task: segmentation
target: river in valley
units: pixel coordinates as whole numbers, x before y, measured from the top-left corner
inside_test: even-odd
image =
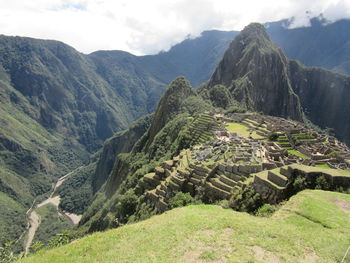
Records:
[[[58,214],[60,217],[64,217],[68,219],[70,223],[74,225],[78,224],[82,216],[66,212],[59,209],[60,197],[59,195],[55,195],[57,188],[62,185],[63,182],[69,177],[71,173],[69,173],[64,176],[58,179],[49,197],[40,203],[34,206],[27,211],[28,222],[27,237],[24,244],[24,252],[27,256],[29,249],[33,242],[36,232],[40,225],[40,218],[39,214],[34,209],[39,208],[48,204],[51,204],[55,206]]]

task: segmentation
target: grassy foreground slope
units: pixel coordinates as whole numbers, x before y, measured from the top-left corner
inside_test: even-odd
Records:
[[[270,218],[259,217],[224,209],[214,205],[205,205],[191,206],[175,209],[145,221],[104,232],[96,233],[59,248],[40,252],[21,261],[22,262],[130,262],[297,262],[340,262],[350,242],[350,195],[316,190],[306,190],[293,197],[277,212]]]

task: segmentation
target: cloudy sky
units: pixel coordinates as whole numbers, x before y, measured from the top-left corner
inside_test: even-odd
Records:
[[[240,30],[250,22],[262,22],[275,21],[286,18],[296,17],[294,27],[307,26],[309,16],[318,16],[321,12],[328,20],[336,20],[342,18],[350,18],[350,0],[242,0],[124,0],[0,0],[0,34],[26,36],[38,38],[60,40],[72,46],[81,52],[88,53],[98,50],[107,50],[116,49],[128,51],[137,55],[157,53],[162,50],[167,50],[173,45],[181,41],[189,35],[193,37],[197,36],[204,30],[214,29],[227,30]]]

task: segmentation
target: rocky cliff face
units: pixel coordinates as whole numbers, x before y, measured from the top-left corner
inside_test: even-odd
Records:
[[[350,126],[350,117],[347,104],[350,100],[350,77],[319,68],[306,67],[298,62],[287,59],[279,47],[271,42],[263,26],[258,24],[251,24],[242,31],[231,44],[210,80],[207,89],[212,90],[218,83],[227,87],[235,99],[248,108],[257,111],[261,111],[266,114],[302,121],[304,115],[321,128],[333,128],[337,137],[349,144],[350,140],[349,130]]]
[[[271,42],[263,26],[259,24],[250,24],[237,36],[230,46],[211,78],[208,86],[209,90],[218,84],[226,85],[232,93],[235,99],[242,103],[248,108],[268,114],[298,120],[302,120],[302,112],[299,100],[292,88],[288,75],[288,61],[279,48]]]
[[[323,128],[333,128],[336,136],[350,145],[350,113],[349,109],[350,93],[350,77],[348,76],[335,73],[319,68],[314,68],[306,67],[296,61],[289,61],[289,75],[293,89],[299,97],[307,117],[314,123]]]
[[[97,163],[96,169],[92,178],[92,186],[94,193],[100,189],[100,188],[107,179],[109,175],[112,170],[114,164],[119,153],[125,153],[130,152],[135,144],[148,129],[149,128],[153,118],[153,115],[147,115],[142,118],[134,122],[129,129],[121,132],[119,132],[105,142],[101,155]]]

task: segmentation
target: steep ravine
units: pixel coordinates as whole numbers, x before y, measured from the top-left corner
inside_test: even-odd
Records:
[[[52,204],[56,207],[58,216],[67,218],[72,225],[76,225],[80,222],[81,215],[74,214],[59,210],[60,199],[61,199],[59,195],[55,195],[57,188],[61,186],[64,181],[70,176],[72,172],[70,172],[57,180],[49,197],[34,207],[28,210],[27,214],[28,218],[28,224],[27,237],[24,243],[24,252],[27,256],[29,249],[33,242],[35,235],[37,231],[40,226],[41,220],[39,214],[34,209],[39,208],[48,204]]]

